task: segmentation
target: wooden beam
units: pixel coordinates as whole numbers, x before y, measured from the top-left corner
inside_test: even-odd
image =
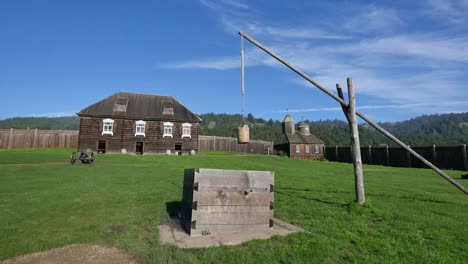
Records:
[[[454,180],[444,172],[428,161],[404,143],[363,114],[357,111],[356,110],[356,115],[360,117],[370,125],[394,142],[412,154],[422,162],[426,165],[432,169],[446,180],[459,189],[467,195],[468,195],[468,190],[462,185]],[[261,44],[243,32],[239,32],[240,35],[256,46],[264,51],[268,54],[299,75],[308,81],[316,87],[331,97],[342,105],[348,107],[348,105],[345,101],[334,94],[326,88],[315,81],[303,72],[295,67]]]

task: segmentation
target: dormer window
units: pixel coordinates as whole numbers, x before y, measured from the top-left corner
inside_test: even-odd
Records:
[[[164,101],[162,104],[162,114],[165,115],[174,115],[173,105],[172,101]]]
[[[172,107],[164,107],[163,110],[163,115],[174,115],[174,112]]]
[[[110,119],[105,119],[103,120],[103,124],[102,135],[103,135],[107,134],[113,136],[113,128],[114,120]]]
[[[116,112],[125,112],[127,111],[128,99],[129,98],[120,97],[118,98],[117,98],[116,102],[115,102],[113,111]]]
[[[135,136],[139,135],[141,136],[145,136],[145,128],[146,122],[142,120],[140,120],[135,122],[136,129]]]
[[[163,124],[164,126],[163,137],[171,137],[172,139],[173,135],[173,123],[169,122],[164,122]]]
[[[191,138],[191,126],[193,126],[189,123],[183,123],[182,126],[182,138]]]

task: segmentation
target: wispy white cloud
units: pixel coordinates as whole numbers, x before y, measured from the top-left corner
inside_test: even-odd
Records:
[[[462,49],[464,42],[460,40],[448,41],[444,43],[428,38],[413,38],[409,36],[403,36],[399,38],[385,39],[373,41],[323,47],[321,46],[315,47],[307,44],[273,43],[267,46],[272,50],[327,87],[334,89],[335,83],[340,81],[344,82],[346,77],[352,77],[356,80],[357,93],[395,101],[418,102],[431,99],[436,100],[447,99],[453,96],[462,96],[465,89],[459,81],[463,74],[463,70],[453,67],[440,67],[440,61],[455,62],[468,62],[468,53]],[[166,65],[167,68],[198,68],[222,70],[240,68],[240,59],[237,55],[218,58],[194,60]],[[277,67],[281,65],[257,49],[246,52],[246,67],[262,65]],[[422,69],[417,73],[401,71],[394,73],[387,73],[384,69],[391,66],[391,58],[395,55],[408,57],[406,61],[410,66]],[[427,63],[422,65],[411,65],[411,59],[416,60],[420,58],[439,61],[434,63],[437,67],[426,69]],[[311,86],[299,77],[296,82]],[[341,59],[347,53],[354,54],[345,60]],[[369,65],[366,61],[375,57],[375,61]],[[395,68],[401,67],[398,60]],[[395,49],[391,49],[393,45]]]
[[[332,91],[338,81],[345,83],[345,77],[354,77],[357,94],[380,99],[389,103],[381,105],[365,105],[359,109],[409,109],[423,113],[438,111],[442,112],[451,107],[468,110],[468,106],[456,103],[458,99],[466,97],[466,88],[462,81],[466,79],[465,73],[468,61],[468,37],[464,35],[458,36],[442,31],[435,32],[427,31],[408,33],[401,29],[407,25],[397,10],[373,6],[356,7],[362,11],[347,20],[344,24],[328,30],[311,25],[304,24],[292,27],[271,25],[253,18],[250,12],[244,12],[246,7],[235,7],[224,4],[223,7],[212,7],[218,14],[222,25],[227,32],[243,31],[252,36],[262,40],[265,45]],[[197,68],[223,70],[240,68],[240,56],[222,56],[224,57],[195,59],[161,65],[166,68],[179,69]],[[258,49],[254,48],[246,50],[246,67],[263,65],[271,67],[279,67],[279,63]],[[435,7],[439,6],[452,17],[466,18],[459,14],[464,9],[456,11],[453,7],[468,6],[468,1],[449,1],[447,6],[445,2],[433,0],[431,4]],[[339,108],[319,108],[310,111],[335,111]],[[299,77],[292,82],[311,86]],[[366,33],[364,34],[343,35],[342,32]]]
[[[399,35],[375,39],[364,40],[356,44],[352,44],[343,47],[338,51],[342,52],[381,53],[403,56],[421,57],[438,60],[442,60],[460,62],[468,62],[468,38],[461,37],[455,38],[448,37],[440,34],[418,34],[416,35]]]
[[[385,8],[380,8],[373,5],[368,6],[363,6],[358,8],[359,16],[353,16],[345,21],[344,28],[351,31],[360,33],[391,32],[395,29],[402,26],[404,23],[396,10]]]
[[[228,56],[212,58],[195,59],[191,60],[176,62],[162,63],[158,65],[159,68],[172,69],[203,69],[226,70],[240,68],[240,55],[238,56]],[[267,65],[271,63],[271,58],[270,58],[260,50],[250,48],[245,50],[245,67],[249,67],[261,65]]]
[[[269,35],[273,37],[279,37],[287,39],[292,39],[290,38],[299,39],[331,39],[338,40],[349,39],[352,37],[336,34],[330,33],[320,29],[316,28],[294,27],[289,28],[275,27],[271,27],[267,26],[267,27],[258,26],[254,28],[250,27],[250,31],[257,35]]]
[[[351,64],[342,64],[338,65],[332,65],[324,69],[316,69],[316,74],[311,74],[312,78],[331,90],[335,92],[335,84],[341,82],[343,88],[346,81],[345,77],[353,77],[356,94],[360,96],[363,95],[372,97],[382,99],[392,104],[412,104],[421,107],[426,103],[437,105],[441,106],[444,102],[449,102],[455,99],[465,98],[466,94],[464,86],[459,80],[463,77],[463,71],[455,70],[438,69],[426,72],[418,73],[401,73],[397,76],[380,71],[376,71],[372,69],[358,68]],[[299,77],[295,82],[306,87],[312,87],[312,85]]]
[[[247,21],[243,19],[234,18],[224,14],[221,19],[225,30],[230,33],[242,31],[242,32],[261,37],[265,36],[270,38],[283,39],[298,39],[309,40],[307,39],[344,40],[351,39],[351,37],[326,31],[313,26],[307,27],[302,26],[286,27],[280,27],[268,26],[255,22],[251,20]]]
[[[357,111],[361,110],[390,109],[411,109],[423,107],[438,107],[436,108],[451,107],[462,106],[468,104],[468,100],[466,101],[462,101],[442,102],[437,104],[433,103],[423,103],[401,104],[374,105],[357,106]],[[279,110],[271,111],[274,113],[296,113],[317,112],[338,111],[342,111],[342,107],[324,107],[322,108],[317,108],[297,109]]]
[[[160,68],[171,69],[205,69],[224,70],[238,68],[240,63],[240,57],[231,56],[229,57],[215,58],[211,58],[197,59],[178,62],[162,63],[158,65]]]
[[[429,0],[425,1],[426,5],[426,12],[431,15],[438,18],[442,21],[461,26],[465,27],[468,20],[468,0]]]
[[[200,3],[206,7],[209,8],[218,13],[218,15],[231,15],[237,17],[241,16],[244,14],[248,14],[249,7],[246,3],[242,1],[232,0],[199,0]]]
[[[221,2],[229,6],[230,6],[241,9],[247,9],[250,7],[247,4],[241,1],[231,0],[221,0]]]

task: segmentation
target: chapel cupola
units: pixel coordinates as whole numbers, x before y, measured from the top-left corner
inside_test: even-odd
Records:
[[[294,121],[289,114],[287,114],[284,119],[282,124],[283,126],[283,133],[292,134],[296,133],[295,132],[295,123]]]
[[[301,122],[299,125],[299,132],[304,135],[307,136],[311,135],[310,134],[310,129],[309,125],[304,122]]]

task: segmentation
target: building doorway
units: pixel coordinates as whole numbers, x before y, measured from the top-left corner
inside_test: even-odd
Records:
[[[182,143],[175,143],[175,150],[176,154],[181,155],[182,155]]]
[[[136,154],[138,155],[142,155],[143,153],[143,142],[136,142]]]
[[[99,141],[98,142],[98,147],[97,152],[100,154],[104,154],[106,151],[106,142],[105,140],[101,140]]]

